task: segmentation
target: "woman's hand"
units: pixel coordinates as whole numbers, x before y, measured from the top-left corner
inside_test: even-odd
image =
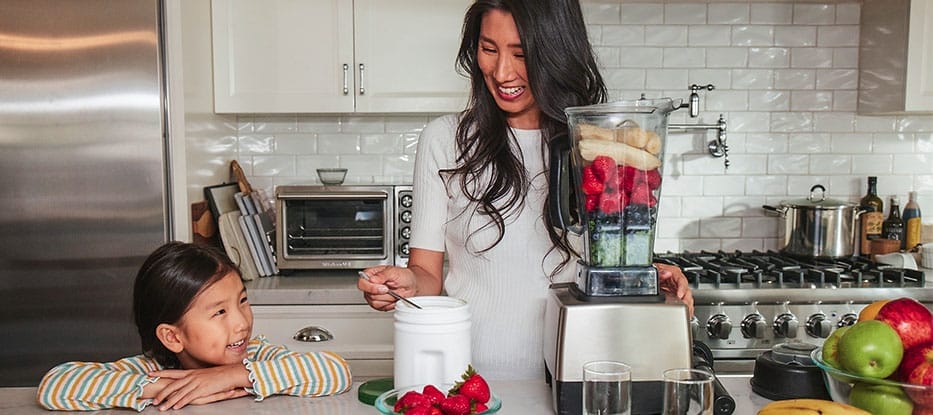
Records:
[[[653,264],[659,270],[659,282],[661,290],[670,298],[674,298],[684,303],[688,307],[689,314],[692,318],[694,314],[694,303],[692,293],[689,287],[688,281],[680,268],[676,266],[659,263]]]
[[[160,411],[171,409],[180,409],[189,404],[204,404],[244,396],[248,394],[244,388],[251,386],[248,377],[248,372],[244,365],[238,363],[234,364],[208,368],[187,370],[165,370],[150,372],[149,376],[155,376],[161,378],[154,385],[161,386],[153,397],[153,405],[158,405]]]
[[[389,311],[395,308],[396,299],[387,294],[390,289],[404,297],[414,296],[417,292],[416,278],[413,271],[407,268],[388,266],[378,266],[363,270],[370,277],[369,281],[359,278],[358,283],[358,289],[363,292],[365,300],[374,310]]]

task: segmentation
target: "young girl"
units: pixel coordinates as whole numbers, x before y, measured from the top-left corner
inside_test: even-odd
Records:
[[[37,402],[48,410],[91,410],[122,407],[141,411],[150,404],[159,406],[159,410],[178,409],[190,404],[203,404],[253,394],[258,402],[270,395],[323,396],[347,392],[352,383],[348,365],[339,355],[329,352],[297,353],[269,343],[261,336],[251,339],[253,317],[245,290],[236,267],[225,255],[210,247],[172,241],[157,249],[143,264],[135,280],[133,310],[144,353],[110,363],[68,362],[51,369],[43,378],[38,388]]]

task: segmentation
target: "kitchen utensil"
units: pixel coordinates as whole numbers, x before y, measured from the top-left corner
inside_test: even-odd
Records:
[[[348,170],[345,168],[318,168],[316,170],[319,178],[321,182],[325,185],[339,185],[343,183],[345,179],[346,174]]]
[[[821,369],[812,362],[810,354],[817,346],[811,343],[781,343],[758,356],[755,363],[754,374],[750,382],[753,391],[759,395],[772,400],[793,399],[800,398],[831,399],[824,385]]]
[[[611,361],[593,361],[583,364],[583,396],[582,415],[629,414],[631,409],[631,367],[621,362]]]
[[[398,294],[392,290],[388,290],[388,294],[397,300],[402,301],[418,309],[422,309],[422,307],[416,304],[410,300]],[[359,277],[367,281],[371,281],[369,275],[362,271],[358,271]]]
[[[921,385],[899,382],[886,379],[871,378],[859,376],[831,366],[822,360],[822,347],[812,350],[811,359],[823,371],[823,377],[832,400],[838,402],[849,403],[850,392],[855,384],[860,383],[865,386],[887,385],[904,391],[914,404],[914,413],[926,413],[933,410],[933,385]]]
[[[413,390],[421,392],[425,385],[411,386],[393,389],[384,393],[377,398],[374,405],[379,412],[384,415],[398,415],[394,410],[394,406],[398,399],[406,393]],[[491,414],[496,413],[502,408],[502,400],[493,392],[491,392],[489,401],[486,404],[488,409],[481,414]],[[446,392],[453,387],[453,384],[437,384],[436,386],[441,392]]]
[[[762,206],[767,212],[775,213],[784,218],[784,228],[780,251],[790,255],[808,258],[831,258],[850,257],[854,255],[857,235],[857,219],[864,212],[854,203],[825,198],[825,187],[818,184],[811,187],[808,198],[782,201],[778,207],[766,205]]]
[[[403,302],[397,303],[394,315],[394,385],[433,384],[452,383],[462,380],[462,375],[471,364],[471,316],[468,304],[460,299],[447,296],[423,296],[418,298],[424,309],[416,309]]]
[[[714,398],[713,389],[714,375],[710,372],[704,370],[687,368],[677,368],[666,370],[663,374],[664,390],[662,415],[713,415],[713,402]]]

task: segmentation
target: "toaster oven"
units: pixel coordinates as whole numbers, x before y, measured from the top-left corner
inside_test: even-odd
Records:
[[[408,261],[412,197],[411,185],[361,185],[357,186],[280,186],[275,189],[276,221],[276,257],[278,268],[286,270],[305,269],[360,269],[378,265],[406,266]]]

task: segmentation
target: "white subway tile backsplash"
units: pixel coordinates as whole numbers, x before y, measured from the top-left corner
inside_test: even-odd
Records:
[[[636,99],[641,95],[687,99],[689,84],[715,84],[715,90],[700,92],[700,117],[690,118],[685,110],[672,113],[670,123],[715,123],[720,113],[726,116],[730,167],[708,153],[707,144],[715,138],[715,130],[669,134],[663,159],[664,178],[655,251],[777,249],[781,220],[765,214],[762,205],[805,197],[814,184],[824,185],[830,198],[857,201],[865,191],[865,176],[877,175],[882,196],[898,195],[903,203],[909,190],[922,191],[921,205],[933,206],[933,188],[933,115],[856,116],[860,3],[856,0],[721,2],[587,0],[582,3],[591,41],[612,98]],[[273,185],[319,183],[314,170],[319,167],[347,167],[347,184],[411,182],[419,133],[434,116],[379,114],[292,115],[242,114],[235,121],[236,136],[199,144],[203,152],[237,157],[253,184],[271,194]]]

